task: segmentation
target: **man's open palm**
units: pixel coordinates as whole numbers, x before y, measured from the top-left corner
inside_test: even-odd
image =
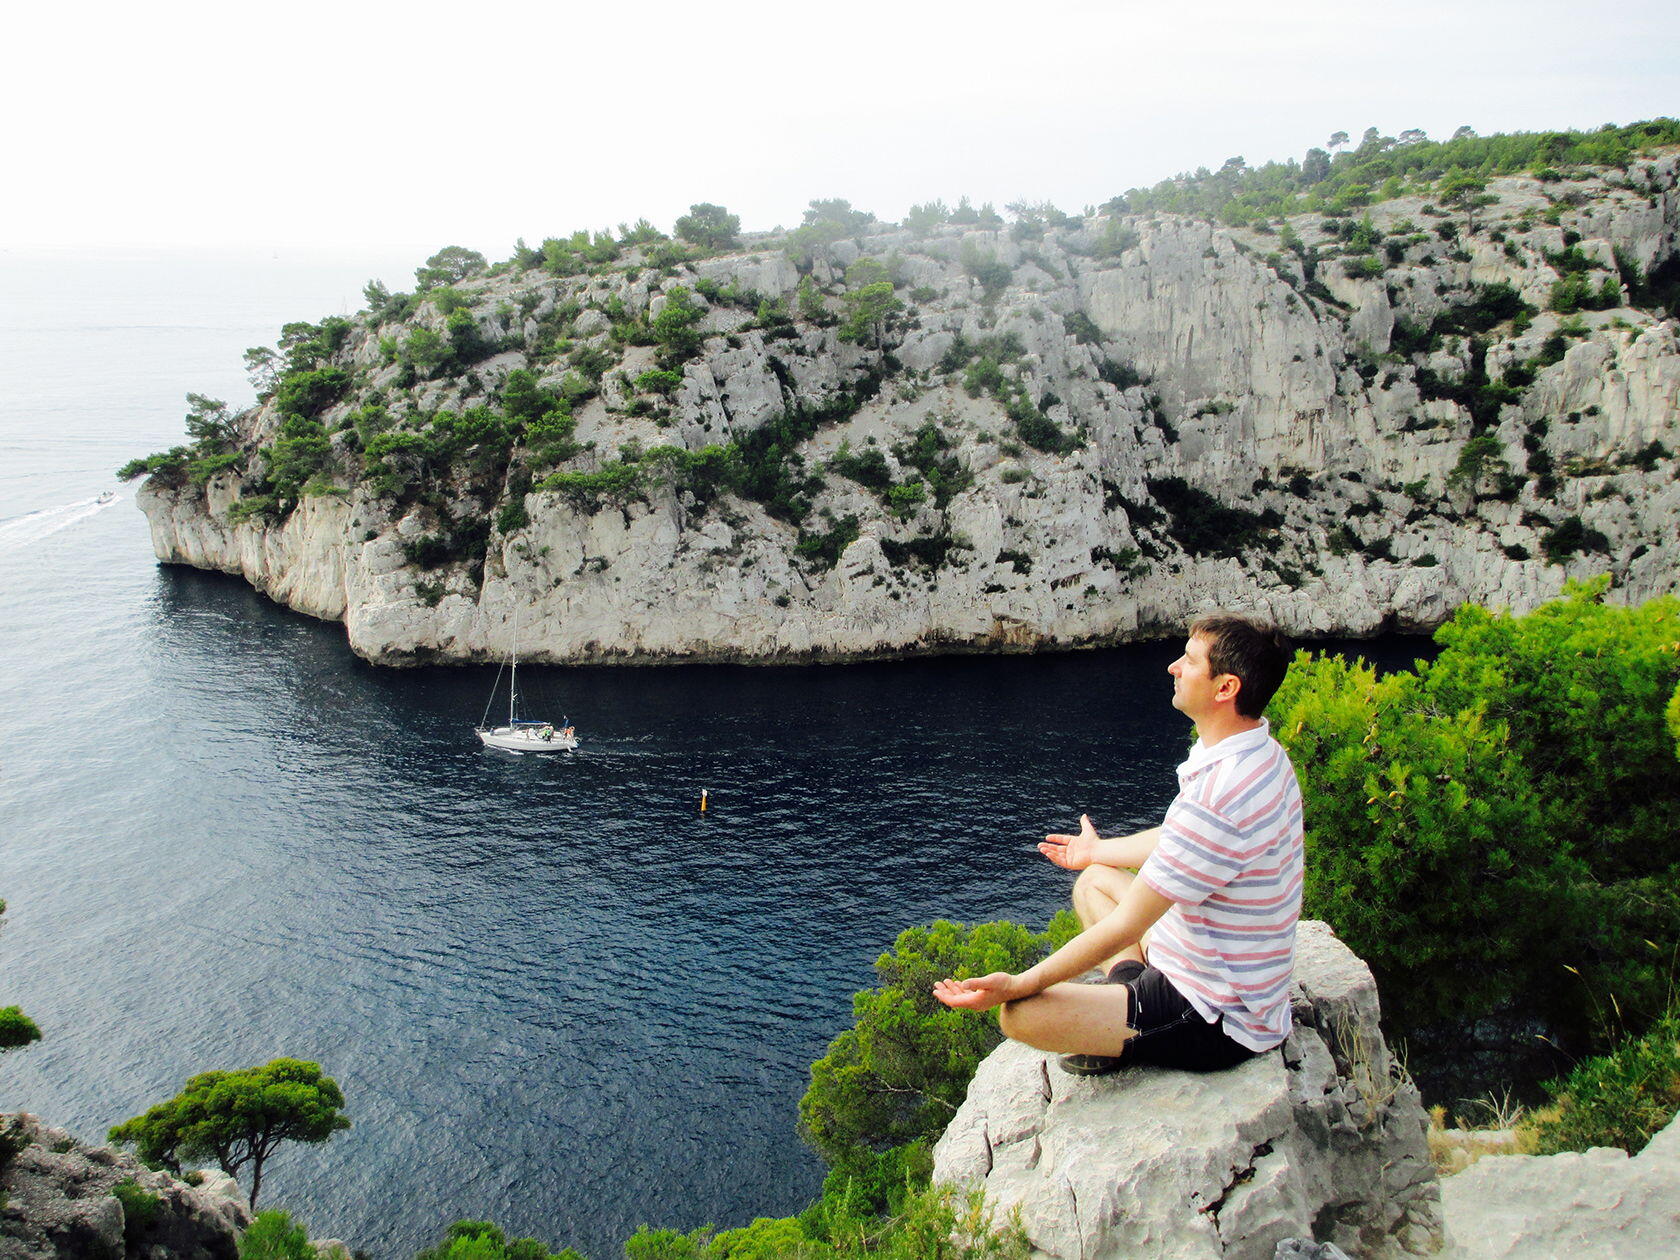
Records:
[[[1069,870],[1083,870],[1094,862],[1094,846],[1099,837],[1094,825],[1088,815],[1081,815],[1079,833],[1075,835],[1061,834],[1049,834],[1038,846],[1040,852],[1054,864]]]

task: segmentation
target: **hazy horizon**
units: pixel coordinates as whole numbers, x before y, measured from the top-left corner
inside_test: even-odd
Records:
[[[1315,1],[1279,14],[1216,0],[1183,17],[1134,5],[1061,0],[1031,11],[999,3],[892,5],[866,0],[834,12],[744,0],[704,10],[658,3],[638,7],[635,20],[501,0],[464,12],[435,3],[336,5],[304,0],[282,13],[170,0],[145,10],[24,12],[18,20],[18,62],[0,92],[17,127],[8,160],[14,193],[0,209],[0,247],[107,246],[373,250],[420,259],[449,243],[505,258],[515,243],[647,218],[665,231],[695,201],[724,203],[750,232],[796,225],[810,199],[838,197],[890,221],[923,200],[1048,201],[1071,213],[1199,166],[1298,158],[1336,131],[1421,129],[1439,139],[1466,123],[1481,133],[1593,127],[1675,113],[1680,13],[1646,0],[1589,16],[1554,0],[1360,10]]]

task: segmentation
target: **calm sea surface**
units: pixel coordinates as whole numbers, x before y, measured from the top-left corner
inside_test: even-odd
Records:
[[[939,917],[1043,922],[1064,901],[1070,878],[1037,858],[1032,841],[1089,809],[1105,829],[1153,824],[1170,796],[1188,730],[1168,705],[1170,645],[1037,658],[943,660],[843,667],[529,670],[526,691],[576,722],[584,748],[572,756],[518,759],[482,751],[473,735],[494,670],[376,670],[349,653],[340,628],[286,612],[232,578],[156,566],[141,515],[110,473],[128,458],[178,443],[187,390],[246,403],[240,351],[274,340],[282,322],[353,311],[370,275],[404,288],[415,260],[0,252],[0,898],[0,1005],[21,1003],[46,1039],[0,1061],[0,1110],[27,1109],[88,1139],[178,1090],[189,1073],[288,1055],[318,1060],[342,1085],[355,1126],[323,1147],[283,1147],[265,1174],[263,1200],[380,1257],[409,1257],[456,1217],[475,1216],[605,1259],[640,1224],[725,1227],[798,1210],[817,1193],[822,1169],[793,1132],[809,1064],[850,1020],[850,999],[900,929]],[[1407,660],[1417,640],[1376,645],[1380,660]]]

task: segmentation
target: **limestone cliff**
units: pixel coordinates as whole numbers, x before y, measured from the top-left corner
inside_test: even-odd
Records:
[[[128,1152],[81,1144],[64,1130],[43,1125],[25,1113],[0,1118],[0,1255],[10,1260],[135,1260],[171,1257],[181,1260],[236,1260],[240,1235],[253,1219],[248,1202],[233,1179],[220,1173],[194,1174],[191,1183],[148,1168]]]
[[[816,243],[773,233],[707,258],[653,241],[584,267],[528,256],[354,318],[236,424],[222,464],[178,462],[153,474],[140,495],[160,560],[234,572],[290,608],[346,623],[353,650],[380,663],[496,659],[510,651],[517,618],[522,657],[549,661],[788,660],[1086,645],[1168,634],[1208,606],[1248,607],[1304,635],[1432,627],[1466,599],[1525,610],[1557,594],[1567,577],[1612,570],[1619,599],[1674,591],[1680,547],[1680,329],[1666,295],[1680,265],[1680,154],[1659,152],[1611,169],[1491,179],[1488,205],[1448,212],[1419,195],[1239,229],[1160,213],[998,226],[851,224]],[[271,493],[276,444],[290,440],[314,475],[296,499]],[[1601,309],[1558,313],[1560,281]],[[551,424],[540,441],[528,371]]]

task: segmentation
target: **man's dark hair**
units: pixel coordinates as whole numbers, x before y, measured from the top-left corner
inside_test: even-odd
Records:
[[[1214,613],[1199,618],[1190,625],[1189,636],[1201,638],[1207,643],[1210,669],[1214,676],[1229,674],[1238,678],[1241,685],[1235,701],[1235,710],[1244,718],[1259,718],[1284,679],[1293,651],[1289,641],[1276,627],[1244,616],[1227,613]]]

